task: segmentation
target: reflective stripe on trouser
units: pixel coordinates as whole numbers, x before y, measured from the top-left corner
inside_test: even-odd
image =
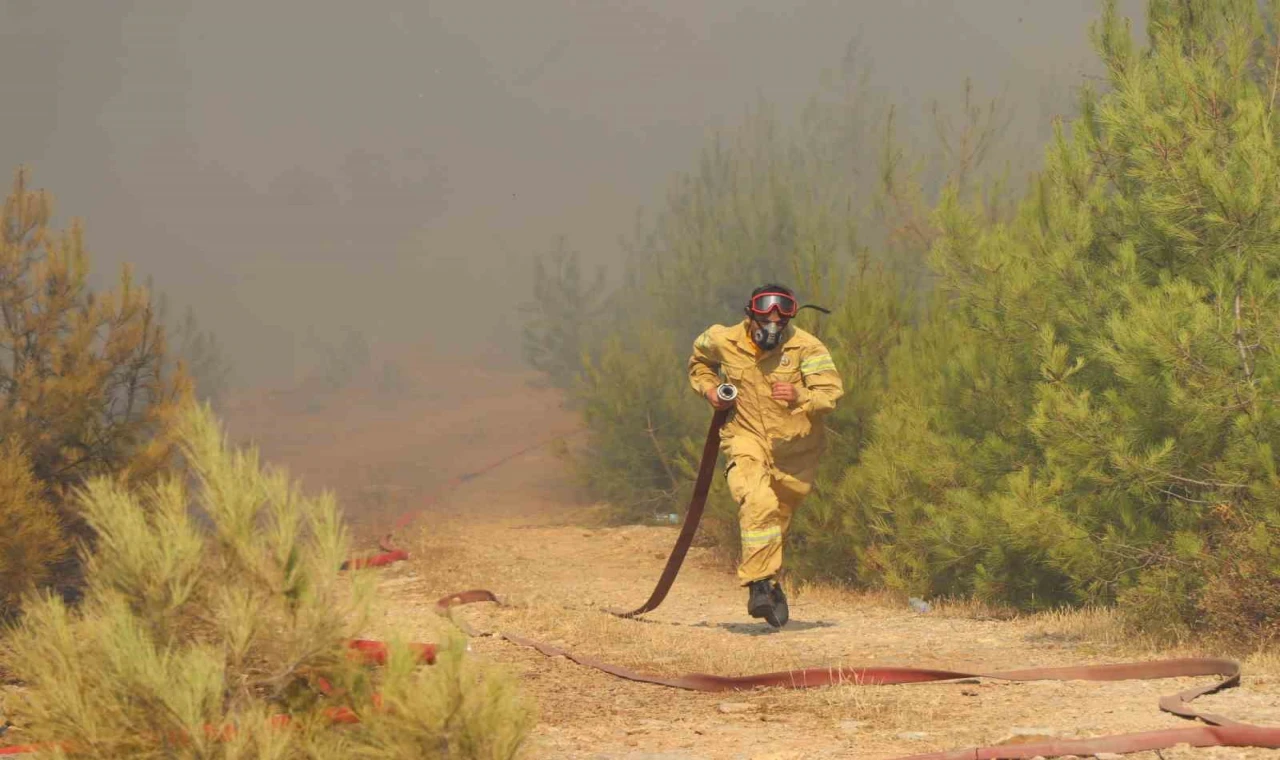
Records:
[[[769,467],[757,459],[745,456],[735,457],[726,476],[730,493],[739,505],[742,554],[737,576],[743,585],[776,575],[782,564],[782,548],[794,511],[810,492],[817,458],[816,453],[799,467],[787,467],[800,477]]]

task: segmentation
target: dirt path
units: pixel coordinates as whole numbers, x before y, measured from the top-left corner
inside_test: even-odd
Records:
[[[745,615],[745,596],[727,567],[708,549],[695,547],[665,604],[641,620],[620,620],[599,610],[645,600],[676,536],[671,526],[605,528],[574,492],[561,461],[547,447],[524,454],[450,492],[402,539],[412,560],[378,571],[388,618],[422,641],[437,637],[444,622],[429,609],[436,597],[478,586],[501,594],[506,605],[475,605],[458,613],[477,629],[515,633],[640,670],[671,675],[693,671],[732,675],[801,667],[880,664],[979,670],[1124,661],[1135,656],[1104,636],[1109,629],[1086,616],[995,621],[963,608],[918,614],[880,599],[821,589],[793,591],[790,624],[779,632]],[[539,721],[524,756],[532,758],[663,760],[668,759],[890,758],[921,752],[992,744],[1016,734],[1070,738],[1192,725],[1158,711],[1158,697],[1205,681],[1198,679],[1110,683],[983,683],[881,687],[836,687],[802,692],[773,690],[737,695],[691,693],[626,681],[490,637],[471,640],[472,654],[510,668],[537,706]],[[516,404],[507,393],[475,386],[470,402],[351,426],[350,436],[369,445],[345,455],[381,476],[384,498],[359,515],[365,540],[395,512],[413,507],[448,477],[473,470],[572,422],[550,394],[525,396]],[[1244,721],[1280,725],[1280,668],[1273,659],[1247,663],[1243,687],[1201,700],[1204,707]],[[294,450],[280,454],[334,480],[333,464],[325,469],[321,443],[297,434]],[[1280,758],[1280,751],[1179,748],[1163,752],[1163,758]],[[326,485],[353,495],[369,486],[338,479]],[[1128,756],[1156,759],[1156,752]]]

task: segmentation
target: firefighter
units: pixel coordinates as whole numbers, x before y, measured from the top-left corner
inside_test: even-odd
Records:
[[[782,564],[782,547],[795,510],[810,492],[825,445],[823,419],[843,394],[842,379],[827,348],[813,335],[790,324],[800,307],[827,310],[814,306],[798,307],[793,291],[774,283],[755,289],[745,308],[745,318],[733,326],[713,325],[696,338],[688,365],[690,384],[716,409],[734,406],[721,431],[721,451],[725,454],[727,486],[739,507],[741,558],[737,573],[741,585],[748,588],[748,614],[780,628],[788,619],[786,597],[776,579]],[[715,392],[722,382],[732,383],[739,392],[732,402],[723,402]]]

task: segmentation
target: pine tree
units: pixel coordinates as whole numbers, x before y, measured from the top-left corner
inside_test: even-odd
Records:
[[[195,397],[212,405],[216,408],[224,401],[229,390],[233,372],[232,364],[216,334],[211,330],[204,329],[196,317],[194,309],[188,304],[180,320],[167,324],[166,328],[173,344],[171,362],[181,362],[186,372],[190,377]],[[167,316],[167,300],[161,297],[160,313]]]
[[[1273,344],[1277,331],[1277,181],[1274,100],[1277,47],[1274,33],[1253,2],[1151,2],[1148,47],[1138,52],[1112,3],[1107,5],[1094,37],[1110,75],[1109,93],[1084,93],[1080,119],[1048,148],[1044,168],[1012,220],[1000,223],[949,193],[936,211],[940,235],[932,261],[946,297],[946,321],[922,327],[921,338],[953,333],[944,350],[900,351],[890,372],[924,364],[932,369],[891,383],[900,400],[885,404],[863,467],[849,471],[842,492],[848,515],[848,554],[865,574],[919,593],[968,593],[1033,606],[1058,602],[1121,601],[1134,617],[1156,627],[1207,624],[1205,584],[1224,589],[1214,578],[1239,575],[1236,560],[1222,560],[1224,547],[1249,547],[1255,574],[1276,573],[1277,515]],[[1256,631],[1280,618],[1272,607],[1253,616]],[[1249,604],[1249,587],[1236,585],[1234,598]]]
[[[0,439],[3,444],[6,521],[31,525],[0,540],[29,569],[7,577],[6,598],[53,571],[61,583],[75,579],[75,561],[52,566],[56,557],[71,557],[67,550],[73,540],[89,536],[70,500],[71,490],[92,476],[111,475],[132,483],[144,482],[171,464],[172,441],[167,434],[177,405],[189,394],[189,382],[183,370],[166,366],[166,334],[146,290],[137,286],[125,266],[116,290],[94,294],[87,285],[89,266],[79,223],[61,234],[50,228],[51,201],[47,193],[28,190],[26,170],[19,169],[0,224]],[[28,540],[46,540],[46,553],[31,557]],[[51,518],[60,526],[56,540],[48,528]]]
[[[533,300],[521,305],[523,350],[526,361],[534,368],[544,373],[554,385],[564,388],[571,386],[582,365],[583,355],[598,330],[598,321],[602,315],[605,303],[605,272],[599,267],[590,281],[584,280],[580,253],[569,248],[566,238],[560,237],[551,252],[534,257]]]

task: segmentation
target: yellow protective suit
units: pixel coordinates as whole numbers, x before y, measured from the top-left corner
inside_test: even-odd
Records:
[[[822,418],[843,394],[842,380],[826,347],[814,335],[788,324],[778,347],[765,353],[750,339],[750,321],[746,319],[734,326],[713,325],[696,339],[688,365],[690,384],[700,395],[726,381],[738,388],[738,398],[721,432],[721,448],[726,458],[726,478],[730,492],[739,505],[742,556],[737,575],[743,585],[775,576],[782,564],[782,546],[793,512],[810,492],[826,442]],[[772,384],[780,381],[797,387],[797,400],[789,403],[772,398]]]

